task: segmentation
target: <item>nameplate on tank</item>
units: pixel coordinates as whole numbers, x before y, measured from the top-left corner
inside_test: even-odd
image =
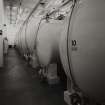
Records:
[[[72,47],[72,51],[77,51],[79,49],[76,47]]]

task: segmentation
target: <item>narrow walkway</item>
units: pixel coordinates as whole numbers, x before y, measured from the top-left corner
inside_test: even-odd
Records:
[[[17,53],[14,49],[10,49],[7,57],[5,57],[5,67],[2,69],[0,69],[0,105],[66,105],[64,101],[63,100],[63,89],[62,87],[57,85],[58,86],[50,86],[46,83],[41,82],[38,76],[36,71],[34,69],[34,73],[33,74],[33,69],[27,65],[27,64]]]

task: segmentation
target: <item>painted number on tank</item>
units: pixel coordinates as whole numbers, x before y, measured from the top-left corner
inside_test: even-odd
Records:
[[[72,51],[77,51],[77,41],[76,40],[72,40]]]
[[[76,40],[72,40],[72,46],[76,46]]]

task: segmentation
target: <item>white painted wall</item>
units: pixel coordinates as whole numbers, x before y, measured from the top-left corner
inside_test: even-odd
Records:
[[[15,36],[18,28],[15,26],[17,25],[9,24],[7,26],[7,34],[6,32],[7,36],[9,45],[14,45]]]
[[[3,30],[3,25],[4,21],[3,18],[4,20],[3,16],[4,18],[4,13],[3,0],[0,0],[0,30]],[[0,35],[0,67],[3,67],[3,36]]]

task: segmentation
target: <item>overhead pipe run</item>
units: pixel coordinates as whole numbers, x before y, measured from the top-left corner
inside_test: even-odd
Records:
[[[35,11],[41,2],[41,0],[39,0],[36,4],[34,8],[32,10],[29,15],[25,21],[27,21],[30,17],[34,11]]]

